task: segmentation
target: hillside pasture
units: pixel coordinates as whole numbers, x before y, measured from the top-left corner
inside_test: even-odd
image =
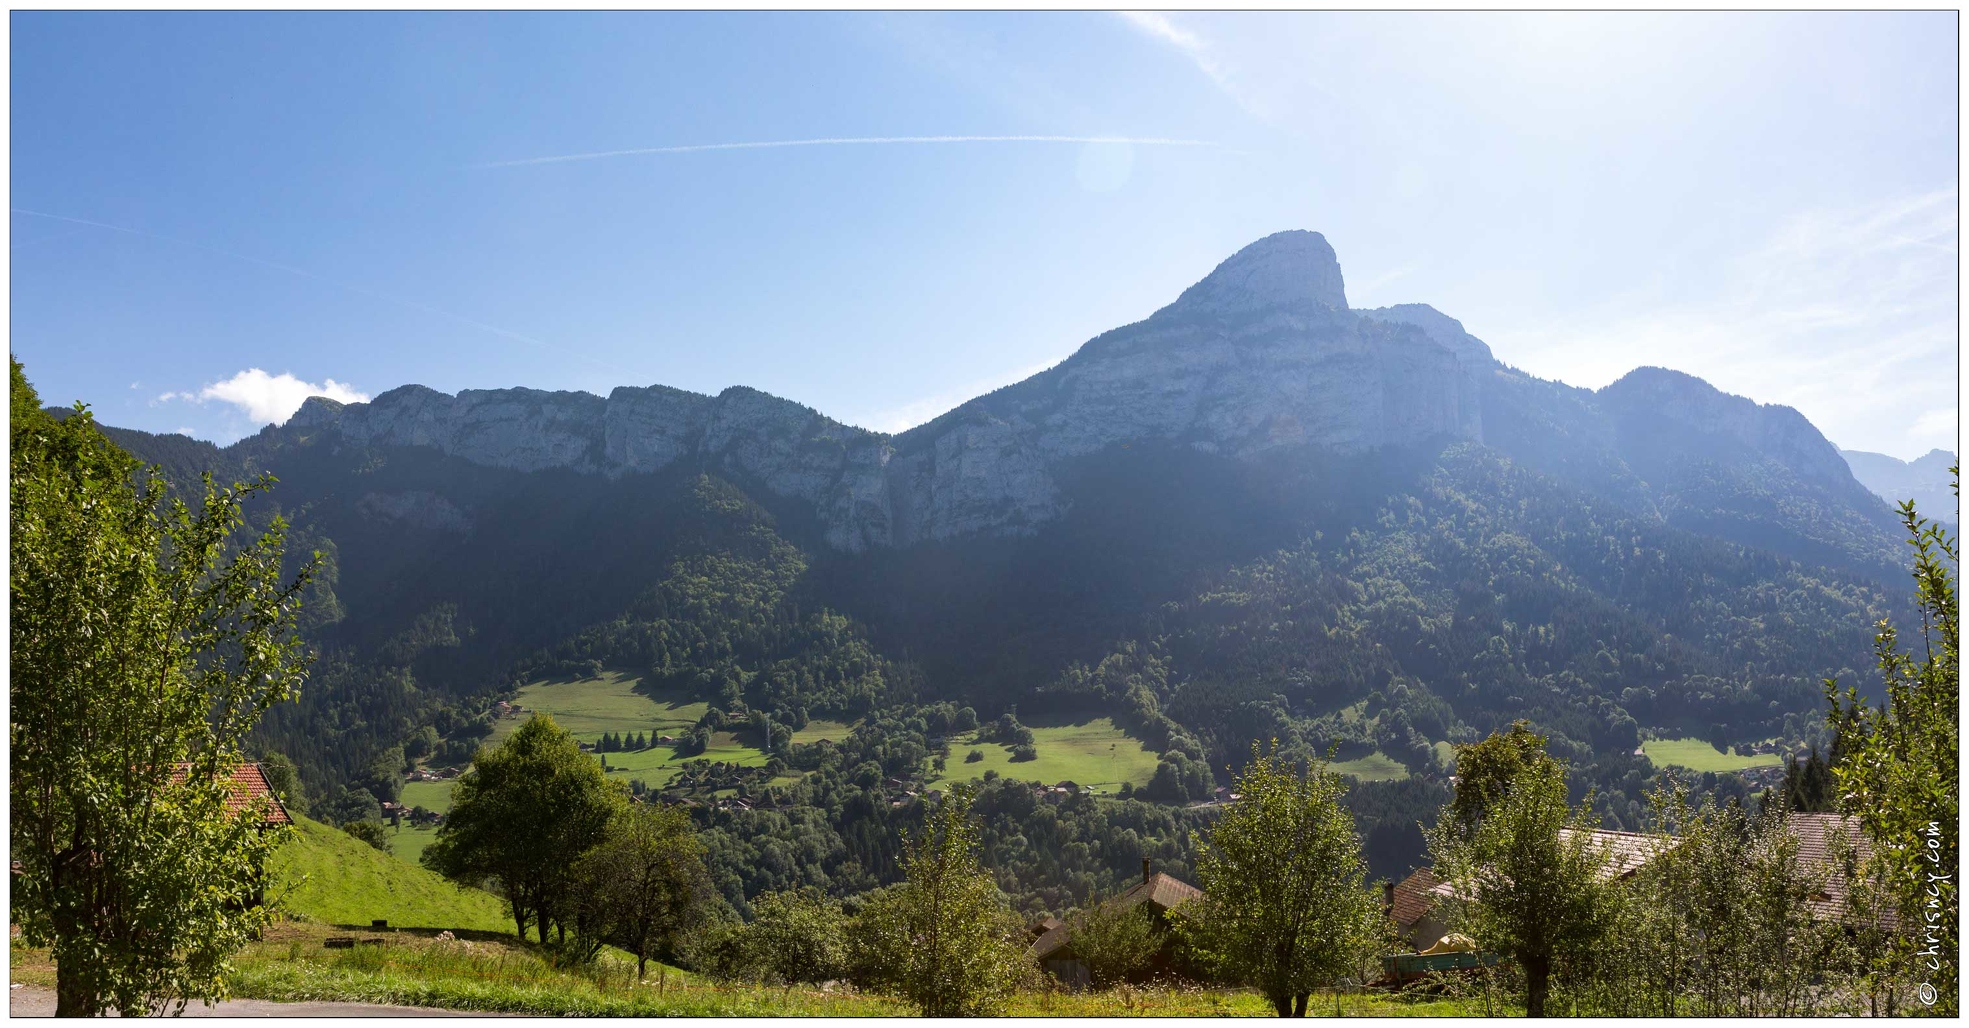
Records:
[[[292,833],[270,861],[274,883],[268,894],[290,913],[320,924],[368,926],[374,919],[387,919],[392,926],[510,932],[512,926],[505,902],[479,889],[459,887],[431,872],[377,850],[341,830],[298,816]]]
[[[1333,770],[1344,775],[1350,775],[1362,781],[1400,781],[1410,777],[1406,765],[1379,751],[1364,757],[1342,762],[1336,762],[1330,765]]]
[[[1643,753],[1658,767],[1679,767],[1698,772],[1732,772],[1754,767],[1782,765],[1782,759],[1776,754],[1760,754],[1744,755],[1723,753],[1707,741],[1694,738],[1685,738],[1677,740],[1648,740],[1643,743]]]
[[[1123,783],[1145,785],[1154,774],[1159,755],[1105,718],[1053,725],[1029,724],[1034,736],[1035,760],[1015,762],[1011,760],[1012,748],[1000,744],[974,741],[972,736],[953,738],[942,780],[951,782],[976,781],[990,769],[1002,777],[1053,784],[1066,779],[1107,794],[1117,791]],[[984,759],[966,764],[965,757],[972,750],[981,751]]]
[[[605,732],[652,735],[679,735],[689,730],[707,711],[709,704],[679,693],[661,690],[646,684],[632,672],[613,670],[589,679],[542,679],[521,687],[514,702],[529,712],[546,713],[581,742],[597,743]],[[524,715],[499,720],[486,745],[497,746],[528,718]]]

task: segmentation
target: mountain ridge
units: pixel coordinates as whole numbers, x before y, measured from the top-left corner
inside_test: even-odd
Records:
[[[1024,535],[1064,512],[1061,477],[1068,463],[1110,447],[1158,442],[1239,458],[1296,445],[1347,453],[1449,440],[1480,442],[1534,468],[1566,477],[1643,515],[1705,525],[1741,542],[1770,538],[1820,562],[1836,549],[1851,563],[1879,568],[1896,557],[1887,506],[1857,481],[1836,448],[1795,409],[1728,395],[1692,375],[1642,367],[1597,392],[1539,380],[1501,362],[1457,320],[1425,304],[1348,309],[1338,256],[1318,232],[1294,230],[1265,237],[1239,250],[1172,302],[1138,322],[1101,333],[1058,364],[894,435],[846,425],[804,405],[740,385],[711,396],[660,385],[616,387],[608,396],[516,388],[445,393],[414,385],[394,388],[363,405],[311,396],[289,422],[236,445],[252,449],[307,444],[428,447],[487,466],[527,471],[555,468],[612,476],[688,464],[741,480],[812,509],[832,549],[850,552],[980,535]],[[1836,542],[1783,509],[1760,483],[1774,475],[1811,496],[1814,517],[1838,523]],[[1721,480],[1735,509],[1694,512],[1681,493]]]

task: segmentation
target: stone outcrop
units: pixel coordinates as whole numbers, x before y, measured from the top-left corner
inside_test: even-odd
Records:
[[[1239,251],[1147,320],[1105,333],[1053,368],[977,399],[895,437],[843,425],[799,404],[738,386],[712,397],[662,386],[616,388],[609,396],[524,389],[466,390],[453,397],[417,385],[391,390],[367,404],[342,404],[315,396],[278,433],[358,445],[428,446],[479,464],[528,471],[552,468],[616,475],[693,465],[813,506],[832,546],[851,551],[982,533],[1026,533],[1064,511],[1060,476],[1069,462],[1120,444],[1155,441],[1238,458],[1295,445],[1350,452],[1451,440],[1481,441],[1647,511],[1649,490],[1622,451],[1624,412],[1650,409],[1783,463],[1805,479],[1858,490],[1837,451],[1796,412],[1727,396],[1688,376],[1644,368],[1597,394],[1532,379],[1495,361],[1488,347],[1448,316],[1420,303],[1357,311],[1347,308],[1342,271],[1332,248],[1318,233],[1295,231],[1271,235]],[[378,500],[379,517],[399,507]]]

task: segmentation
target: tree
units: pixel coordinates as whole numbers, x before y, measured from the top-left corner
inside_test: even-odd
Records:
[[[258,901],[266,859],[283,836],[265,828],[261,806],[229,810],[231,775],[246,761],[241,742],[268,707],[296,693],[307,663],[293,627],[313,564],[281,585],[285,522],[277,518],[258,539],[235,540],[246,498],[271,487],[271,478],[219,489],[207,474],[197,508],[169,499],[164,477],[110,443],[82,404],[61,421],[46,415],[16,360],[11,369],[10,834],[14,861],[11,915],[29,945],[49,945],[57,968],[57,1014],[154,1013],[227,993],[228,955],[252,937],[270,916]]]
[[[343,822],[340,827],[344,832],[380,851],[390,852],[389,837],[380,823],[365,820]]]
[[[773,984],[818,983],[842,977],[846,967],[844,921],[839,904],[810,889],[765,893],[753,901],[755,920],[745,929],[747,949],[753,954],[750,963]]]
[[[1524,719],[1510,724],[1508,732],[1494,733],[1480,742],[1456,747],[1456,789],[1450,812],[1456,830],[1466,838],[1472,836],[1488,810],[1502,799],[1526,767],[1554,764],[1553,758],[1546,752],[1546,737],[1535,734]]]
[[[979,826],[970,816],[971,792],[961,786],[949,792],[921,838],[910,844],[903,859],[906,881],[864,903],[852,936],[858,950],[853,959],[871,985],[914,1002],[926,1016],[983,1016],[998,1012],[1028,968],[1023,933],[989,874],[981,868],[976,854]]]
[[[1515,778],[1499,791],[1495,778],[1477,778],[1472,785],[1486,790],[1487,803],[1463,802],[1464,780],[1459,778],[1457,800],[1445,809],[1436,828],[1426,832],[1436,873],[1467,901],[1454,908],[1453,919],[1486,950],[1510,955],[1526,975],[1528,1015],[1544,1016],[1555,965],[1582,956],[1604,934],[1613,899],[1603,873],[1607,857],[1588,832],[1591,796],[1575,811],[1568,809],[1565,768],[1553,759],[1523,759]],[[1475,828],[1465,835],[1456,807],[1481,809]]]
[[[1193,949],[1222,976],[1255,987],[1269,999],[1280,1016],[1303,1016],[1312,991],[1345,978],[1356,968],[1358,952],[1378,938],[1379,907],[1365,885],[1366,868],[1351,814],[1338,803],[1347,783],[1322,760],[1313,759],[1300,774],[1273,747],[1269,755],[1257,751],[1232,788],[1243,800],[1227,808],[1206,839],[1197,839],[1196,872],[1205,897],[1179,908],[1176,924]]]
[[[524,939],[528,924],[536,925],[543,944],[551,923],[567,928],[564,904],[576,861],[602,841],[623,800],[619,788],[607,782],[598,763],[581,752],[575,739],[543,713],[523,724],[501,747],[479,753],[473,769],[458,780],[452,808],[422,859],[423,865],[453,880],[474,886],[492,878],[508,898],[518,934]]]
[[[1070,921],[1070,936],[1074,953],[1087,965],[1093,986],[1106,988],[1126,981],[1150,965],[1163,946],[1166,938],[1153,921],[1151,912],[1145,905],[1123,906],[1113,900],[1077,914]]]
[[[619,810],[604,841],[580,859],[574,875],[593,919],[577,934],[612,943],[636,956],[640,981],[649,959],[670,946],[678,932],[688,925],[710,900],[711,888],[700,844],[687,812],[681,808],[631,805]]]
[[[1825,682],[1838,759],[1832,770],[1844,809],[1858,816],[1873,849],[1870,859],[1880,879],[1891,884],[1905,942],[1903,954],[1933,975],[1917,987],[1919,1001],[1941,1014],[1958,1012],[1959,874],[1959,617],[1956,576],[1959,559],[1956,537],[1941,525],[1920,517],[1911,500],[1900,504],[1901,518],[1915,552],[1913,576],[1923,625],[1918,655],[1901,651],[1898,631],[1884,619],[1879,625],[1874,648],[1886,691],[1880,707],[1866,707],[1851,686],[1841,698],[1832,679]],[[1959,469],[1951,469],[1959,499]]]

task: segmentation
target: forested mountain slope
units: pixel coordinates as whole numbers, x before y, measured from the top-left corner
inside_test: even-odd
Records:
[[[224,479],[271,471],[281,483],[254,517],[290,516],[297,544],[327,556],[306,629],[321,656],[303,697],[267,718],[261,743],[291,756],[325,801],[354,785],[384,792],[405,759],[435,747],[460,760],[490,731],[488,705],[526,681],[614,667],[664,690],[794,727],[817,717],[857,725],[851,740],[809,747],[763,739],[795,779],[776,810],[709,813],[732,900],[804,881],[847,894],[889,880],[895,831],[913,816],[886,782],[924,777],[959,716],[1110,717],[1160,754],[1156,777],[1127,800],[1100,800],[1041,847],[1019,802],[1003,797],[1002,868],[1022,867],[1031,901],[1057,907],[1133,872],[1130,858],[1185,859],[1178,824],[1104,806],[1205,802],[1256,740],[1350,759],[1378,752],[1405,767],[1413,782],[1363,786],[1359,798],[1378,872],[1401,868],[1450,744],[1527,716],[1599,787],[1611,822],[1632,825],[1650,769],[1634,752],[1642,732],[1739,744],[1817,738],[1824,679],[1870,666],[1871,625],[1907,604],[1890,512],[1798,412],[1727,395],[1677,372],[1643,368],[1595,393],[1508,369],[1455,321],[1423,305],[1348,310],[1337,259],[1316,233],[1286,233],[1253,244],[1150,319],[1097,337],[1062,365],[891,438],[746,389],[708,397],[655,387],[599,397],[511,389],[448,396],[412,386],[351,406],[314,398],[294,419],[227,448],[119,430],[118,441],[183,483],[207,467]]]

